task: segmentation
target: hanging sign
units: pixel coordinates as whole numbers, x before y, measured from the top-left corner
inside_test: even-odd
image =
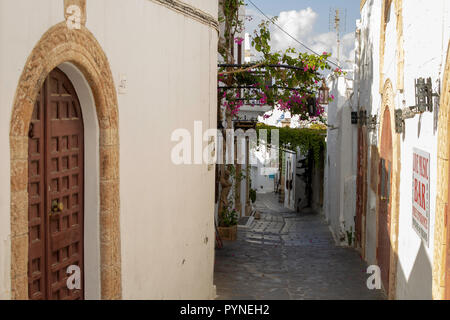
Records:
[[[428,248],[429,243],[430,223],[430,154],[419,149],[413,148],[413,163],[412,186],[412,227],[424,241]]]

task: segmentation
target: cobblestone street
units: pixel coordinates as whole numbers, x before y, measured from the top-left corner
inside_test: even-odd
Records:
[[[384,296],[380,290],[369,290],[366,286],[366,281],[369,275],[365,272],[367,267],[355,249],[336,246],[327,225],[322,217],[312,212],[296,213],[282,207],[278,202],[277,195],[271,194],[258,194],[256,206],[261,214],[261,220],[255,220],[247,229],[238,228],[238,240],[233,242],[225,241],[223,249],[216,249],[214,282],[217,288],[217,299],[373,299],[383,299]]]

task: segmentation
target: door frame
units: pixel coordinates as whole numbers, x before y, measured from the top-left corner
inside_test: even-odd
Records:
[[[432,295],[433,299],[450,299],[450,241],[449,222],[450,224],[449,193],[450,172],[449,168],[450,142],[450,131],[449,129],[450,115],[450,42],[449,40],[447,51],[446,65],[443,74],[443,80],[441,92],[438,121],[438,143],[437,166],[437,171],[439,179],[437,182],[434,236],[433,270],[432,275],[433,282],[432,291]]]
[[[385,194],[386,190],[391,190],[392,188],[392,149],[392,128],[391,126],[389,109],[386,107],[380,116],[383,118],[383,124],[381,133],[380,148],[380,154],[378,158],[378,175],[377,198],[377,233],[376,256],[377,262],[381,269],[379,258],[380,256],[380,245],[383,244],[384,239],[380,239],[381,231],[385,226],[380,223],[382,215],[387,215],[386,224],[390,227],[392,212],[392,198],[389,191],[388,201],[386,204],[382,204],[382,198]],[[389,293],[391,275],[390,274],[390,263],[391,259],[390,255],[391,247],[391,231],[388,227],[387,233],[388,231],[389,244],[388,251],[389,260],[386,267],[388,267],[388,277],[387,288],[385,287],[386,292]],[[386,169],[387,166],[390,169]]]
[[[30,54],[24,67],[17,87],[12,110],[10,130],[11,204],[10,203],[11,221],[11,299],[28,299],[28,196],[27,188],[28,176],[28,129],[37,94],[49,72],[64,62],[70,62],[81,72],[89,84],[95,101],[99,130],[99,138],[100,226],[101,299],[120,299],[122,295],[121,271],[120,232],[119,151],[118,110],[116,91],[108,60],[100,45],[93,35],[84,25],[79,29],[69,29],[64,21],[51,28],[43,35]]]
[[[392,143],[392,157],[391,186],[390,191],[391,195],[390,222],[390,238],[391,244],[389,276],[389,292],[386,293],[389,299],[395,299],[396,295],[396,287],[398,256],[398,232],[399,220],[400,186],[401,157],[400,148],[400,135],[395,133],[395,117],[394,113],[395,107],[394,96],[395,96],[392,83],[388,78],[383,86],[382,102],[380,110],[380,120],[378,136],[378,155],[371,155],[371,158],[380,159],[382,153],[381,151],[382,145],[381,141],[383,132],[382,131],[384,119],[383,115],[385,110],[389,110],[390,118],[390,123]],[[377,215],[376,230],[377,238],[375,246],[378,244],[378,223],[379,201],[379,191],[377,191],[376,208]],[[376,186],[379,182],[379,172],[377,177],[371,177],[376,179]]]

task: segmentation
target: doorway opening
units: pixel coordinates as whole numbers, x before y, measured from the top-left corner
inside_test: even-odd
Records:
[[[386,107],[383,116],[383,123],[381,139],[381,146],[379,164],[378,204],[378,221],[377,252],[376,250],[377,259],[381,272],[381,277],[384,288],[387,293],[389,292],[390,263],[391,245],[390,237],[391,223],[391,197],[392,167],[392,140],[390,112],[388,107]]]
[[[34,107],[28,135],[28,224],[29,228],[28,291],[30,299],[84,299],[84,133],[83,119],[77,94],[69,78],[59,69],[55,68],[47,77],[38,94]],[[67,273],[68,267],[79,269],[75,274],[80,284],[72,290],[67,287],[67,279],[72,272]]]

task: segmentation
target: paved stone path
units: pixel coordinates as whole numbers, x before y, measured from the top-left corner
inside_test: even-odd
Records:
[[[367,276],[365,263],[355,249],[336,246],[327,225],[322,217],[312,212],[296,213],[280,206],[275,194],[258,194],[257,208],[261,213],[261,220],[255,220],[249,228],[238,230],[238,240],[234,242],[224,241],[224,248],[216,251],[214,282],[217,288],[217,299],[295,299],[384,299],[384,294],[379,290],[369,290],[366,286]]]

